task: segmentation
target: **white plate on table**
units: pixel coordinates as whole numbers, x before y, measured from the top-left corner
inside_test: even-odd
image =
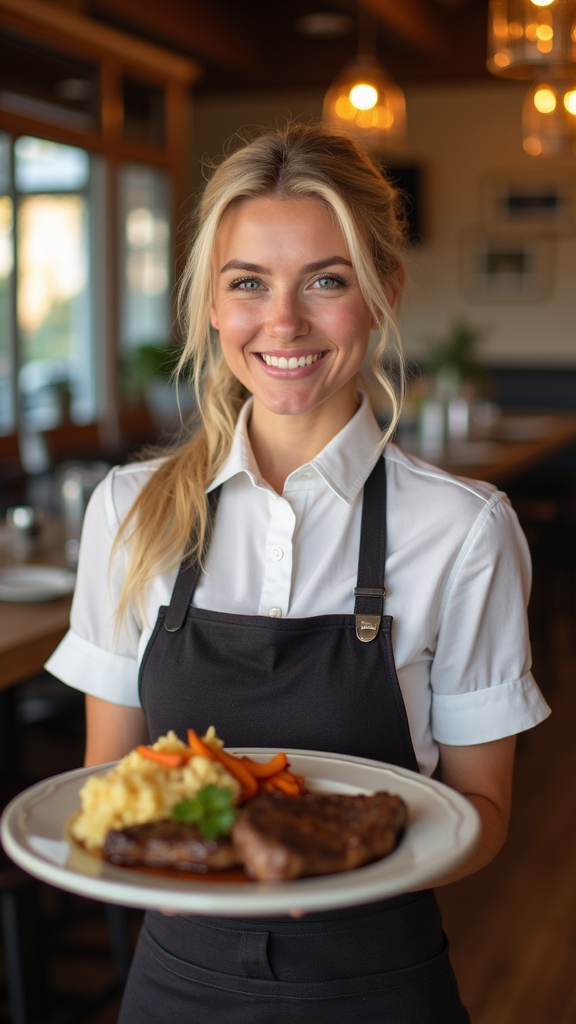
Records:
[[[14,602],[31,602],[44,601],[58,598],[68,595],[73,591],[75,583],[75,574],[68,570],[57,566],[30,564],[0,568],[0,600]]]
[[[73,771],[39,783],[17,796],[3,812],[0,829],[2,842],[8,855],[26,871],[53,886],[94,899],[132,907],[229,916],[276,916],[294,911],[323,911],[380,900],[423,886],[455,867],[474,848],[479,832],[479,818],[474,808],[463,796],[438,782],[404,769],[361,758],[312,751],[286,750],[292,770],[305,776],[309,790],[350,794],[369,793],[382,789],[401,796],[408,806],[409,818],[406,832],[397,850],[387,858],[349,872],[279,883],[220,882],[173,878],[117,867],[70,846],[65,837],[66,822],[80,808],[78,790],[90,775],[110,769],[111,765]],[[231,753],[245,754],[257,760],[268,760],[276,751],[263,748],[232,748]]]

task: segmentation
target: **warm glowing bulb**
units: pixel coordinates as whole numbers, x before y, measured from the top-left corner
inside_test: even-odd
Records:
[[[566,109],[571,115],[576,115],[576,89],[573,89],[565,94],[563,102]]]
[[[530,23],[526,25],[525,32],[527,39],[533,42],[536,41],[537,37],[536,33],[537,31],[537,27],[534,23]]]
[[[391,110],[382,105],[378,105],[374,112],[373,122],[375,126],[381,129],[388,129],[394,124],[394,116]]]
[[[340,95],[336,101],[335,106],[335,113],[341,118],[345,120],[352,120],[356,115],[357,109],[351,102],[348,95]]]
[[[361,83],[356,85],[350,90],[349,97],[352,104],[359,110],[363,111],[372,109],[378,103],[378,92],[375,87],[366,83]]]
[[[523,37],[524,31],[523,27],[521,23],[512,21],[510,22],[508,27],[508,31],[510,38],[515,39],[519,39]]]
[[[509,29],[508,26],[508,22],[506,18],[495,18],[493,21],[493,32],[496,37],[505,38],[507,37]]]
[[[539,25],[536,30],[536,34],[539,39],[545,41],[552,39],[554,34],[552,26],[547,25]]]
[[[556,104],[556,98],[552,90],[548,86],[537,90],[534,96],[534,105],[540,113],[549,113],[555,110]]]
[[[571,33],[571,37],[572,41],[576,43],[576,23],[572,28]]]
[[[495,54],[493,59],[494,63],[497,67],[503,68],[508,66],[511,62],[511,57],[509,51],[503,50]]]
[[[531,0],[532,4],[538,7],[546,7],[551,5],[554,1],[555,0]]]
[[[539,52],[544,53],[548,53],[552,50],[553,44],[552,40],[546,40],[538,39],[536,45]]]
[[[542,152],[542,144],[539,139],[533,136],[530,136],[525,139],[523,143],[523,147],[526,152],[530,155],[535,156],[539,156]]]

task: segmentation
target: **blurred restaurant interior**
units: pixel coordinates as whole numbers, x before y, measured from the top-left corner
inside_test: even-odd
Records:
[[[461,476],[491,481],[509,493],[530,545],[535,570],[530,616],[535,676],[554,712],[549,721],[519,742],[511,832],[505,849],[489,867],[439,893],[462,995],[475,1024],[575,1024],[576,885],[573,868],[576,813],[576,786],[571,753],[576,657],[576,2],[568,0],[386,0],[255,0],[246,8],[225,0],[0,0],[0,793],[2,804],[30,784],[83,763],[83,698],[42,671],[44,662],[66,631],[82,517],[89,495],[108,469],[175,435],[195,406],[184,382],[177,392],[170,375],[178,348],[174,297],[199,190],[212,162],[263,125],[331,116],[362,136],[403,194],[409,286],[401,320],[411,384],[396,441],[406,449]],[[16,1024],[113,1024],[141,918],[138,913],[92,902],[34,881],[2,855],[0,869],[3,954],[0,958],[0,1020]],[[365,81],[380,82],[382,98],[352,107],[350,86],[361,65]],[[20,579],[25,565],[49,567],[51,575]],[[562,25],[568,34],[562,54],[555,50]]]

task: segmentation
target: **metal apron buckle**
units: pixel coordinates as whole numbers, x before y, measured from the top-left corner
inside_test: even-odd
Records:
[[[353,591],[356,598],[373,598],[380,599],[381,603],[381,613],[376,615],[364,614],[355,614],[357,638],[362,642],[367,643],[373,640],[377,637],[381,624],[383,613],[383,604],[386,593],[385,588],[357,588]]]

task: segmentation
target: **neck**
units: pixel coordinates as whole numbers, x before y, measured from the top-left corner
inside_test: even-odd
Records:
[[[248,428],[250,442],[261,476],[278,494],[282,494],[286,479],[293,471],[312,460],[349,421],[358,410],[358,401],[355,393],[344,396],[337,394],[317,408],[298,415],[280,415],[270,412],[255,398]]]

